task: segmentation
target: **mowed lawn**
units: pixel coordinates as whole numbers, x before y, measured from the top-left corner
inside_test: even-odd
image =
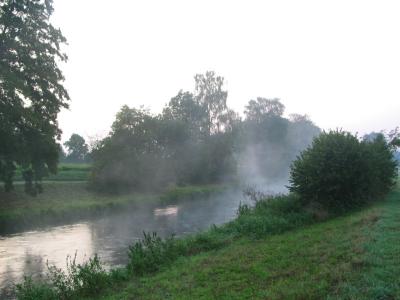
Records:
[[[397,187],[385,200],[359,211],[322,223],[258,240],[243,238],[222,249],[203,253],[192,257],[183,257],[171,266],[159,273],[135,279],[115,290],[109,291],[102,299],[400,299],[400,189]]]

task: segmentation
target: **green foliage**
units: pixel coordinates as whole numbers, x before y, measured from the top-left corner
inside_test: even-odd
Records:
[[[397,173],[396,166],[391,149],[382,136],[380,136],[372,141],[365,141],[361,142],[354,136],[347,132],[337,131],[332,131],[323,133],[315,139],[310,147],[302,153],[293,163],[291,169],[290,190],[300,195],[303,201],[308,203],[317,202],[331,209],[347,209],[361,204],[381,196],[388,192],[393,185]]]
[[[296,115],[294,118],[288,119],[282,117],[285,106],[277,99],[273,99],[257,98],[257,100],[250,100],[245,110],[246,118],[240,125],[238,137],[235,141],[238,149],[236,151],[238,158],[238,169],[241,177],[261,179],[266,182],[286,181],[289,168],[291,163],[299,152],[304,149],[311,143],[312,139],[320,133],[320,129],[316,126],[305,116]]]
[[[48,286],[50,285],[43,283],[33,282],[32,277],[25,277],[22,283],[16,285],[16,298],[19,300],[36,300],[40,299],[45,300],[55,300],[59,299],[55,291]]]
[[[211,71],[208,71],[204,74],[195,74],[195,89],[196,93],[195,97],[196,101],[202,108],[204,112],[204,116],[202,122],[202,132],[208,136],[214,133],[218,133],[224,130],[225,116],[228,112],[228,108],[226,102],[228,93],[223,88],[224,78],[220,76],[216,76],[215,72]]]
[[[128,268],[132,274],[138,275],[142,275],[146,273],[151,273],[159,270],[159,268],[170,263],[176,259],[180,253],[178,251],[175,240],[173,236],[162,240],[155,232],[146,234],[144,231],[144,238],[138,241],[130,247],[128,252],[129,258]]]
[[[158,187],[164,187],[171,181],[174,174],[171,170],[169,160],[164,158],[167,153],[164,153],[165,145],[160,142],[161,134],[165,129],[163,128],[159,118],[152,116],[148,110],[131,108],[124,106],[118,114],[115,121],[112,126],[112,133],[102,141],[99,147],[93,151],[93,157],[94,161],[93,170],[93,181],[98,188],[105,188],[110,191],[117,191],[126,189],[147,190],[154,190]]]
[[[272,100],[261,98],[251,100],[246,108],[247,119],[242,121],[237,114],[226,105],[227,93],[223,87],[224,79],[213,72],[195,75],[195,93],[181,91],[169,101],[160,115],[153,115],[146,109],[123,106],[117,114],[109,135],[99,143],[92,153],[94,165],[91,181],[96,188],[114,192],[133,190],[161,190],[172,185],[212,184],[235,180],[239,177],[257,178],[262,177],[272,180],[286,177],[291,160],[294,159],[299,150],[304,149],[315,135],[319,133],[319,129],[306,117],[298,116],[292,121],[282,117],[284,106],[277,98]],[[243,174],[242,170],[251,170],[256,163],[255,172]]]
[[[71,162],[84,162],[87,160],[88,152],[89,152],[88,147],[84,138],[81,136],[77,134],[72,134],[69,140],[64,143],[64,146],[67,147],[68,151],[65,160]]]
[[[111,274],[105,271],[97,255],[82,264],[76,263],[76,254],[74,258],[67,257],[67,271],[65,272],[61,269],[54,266],[47,265],[48,269],[48,281],[44,283],[33,284],[31,278],[25,278],[21,284],[17,284],[16,289],[17,299],[70,299],[77,296],[82,297],[99,295],[98,294],[101,290],[107,287],[111,283],[110,278]]]
[[[372,141],[368,140],[365,140],[361,143],[366,150],[366,158],[368,162],[368,166],[369,190],[375,195],[380,196],[384,195],[392,188],[396,181],[397,175],[397,164],[393,154],[395,148],[385,140],[384,134],[378,134]]]
[[[248,104],[247,104],[245,108],[245,112],[247,119],[252,121],[261,122],[266,115],[282,116],[282,115],[286,107],[277,99],[268,99],[259,97],[255,100],[250,100]]]
[[[177,96],[172,99],[160,115],[154,115],[144,108],[135,109],[124,106],[117,115],[109,136],[105,138],[93,152],[94,167],[92,181],[96,187],[112,191],[116,191],[132,189],[137,190],[158,190],[177,183],[181,185],[190,184],[204,184],[221,182],[228,175],[235,174],[235,164],[233,155],[234,123],[238,116],[226,107],[226,93],[223,89],[223,79],[212,72],[208,72],[204,75],[196,75],[196,94],[180,91]]]
[[[292,229],[300,227],[315,222],[315,217],[312,212],[306,210],[296,195],[291,194],[287,195],[267,196],[256,200],[254,207],[251,207],[247,205],[240,205],[237,213],[238,217],[233,221],[223,226],[221,230],[241,236],[251,236],[258,238],[265,236],[265,235],[276,234]]]
[[[50,24],[49,20],[53,10],[52,0],[40,0],[36,1],[24,0],[19,1],[7,0],[0,0],[0,135],[0,178],[5,184],[5,189],[10,192],[16,164],[25,169],[26,191],[34,195],[41,191],[40,180],[49,173],[55,173],[60,146],[57,142],[61,132],[58,127],[57,115],[61,108],[66,107],[69,96],[62,84],[64,78],[60,70],[57,66],[57,61],[66,61],[67,57],[60,48],[66,41],[61,32]]]

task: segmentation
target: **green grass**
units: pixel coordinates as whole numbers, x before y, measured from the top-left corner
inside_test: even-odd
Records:
[[[219,191],[224,187],[210,186],[205,186],[178,188],[172,188],[164,194],[148,194],[134,193],[114,195],[98,193],[89,189],[86,182],[72,181],[43,182],[44,192],[34,197],[24,193],[24,186],[16,183],[14,192],[6,193],[0,190],[0,232],[6,232],[18,230],[31,227],[33,225],[45,225],[48,223],[64,223],[88,217],[93,215],[107,212],[109,210],[122,209],[127,205],[142,201],[157,201],[161,198],[167,200],[177,199],[187,197],[199,197]]]
[[[385,202],[379,202],[362,210],[321,223],[307,226],[278,235],[267,235],[260,239],[241,238],[220,249],[204,252],[191,257],[181,257],[171,266],[157,273],[133,279],[129,283],[107,292],[102,299],[400,299],[400,261],[398,256],[400,252],[400,191],[398,187],[387,198]]]
[[[400,260],[399,256],[400,252],[400,193],[397,188],[397,191],[390,194],[384,207],[382,213],[376,221],[376,224],[371,231],[367,226],[364,230],[364,235],[367,237],[368,243],[364,243],[363,250],[365,254],[363,258],[363,264],[365,268],[355,276],[353,281],[345,283],[341,286],[342,294],[346,299],[357,299],[358,295],[365,295],[365,299],[400,299]]]
[[[85,181],[89,179],[91,170],[91,164],[83,163],[62,163],[58,165],[58,169],[57,174],[51,174],[47,177],[43,178],[44,181]],[[22,182],[23,178],[21,173],[21,169],[16,169],[15,180],[17,182]]]

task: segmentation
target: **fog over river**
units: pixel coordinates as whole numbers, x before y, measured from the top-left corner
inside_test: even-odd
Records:
[[[166,203],[161,200],[138,203],[134,204],[126,211],[115,212],[104,216],[73,224],[62,226],[50,226],[42,229],[0,236],[0,288],[3,290],[0,297],[5,295],[13,283],[21,281],[24,275],[32,276],[36,278],[43,277],[47,270],[46,263],[65,269],[67,255],[74,256],[77,252],[77,261],[82,262],[97,253],[108,268],[126,264],[128,257],[127,253],[128,247],[136,240],[142,238],[144,232],[156,232],[163,237],[173,234],[179,236],[200,231],[208,228],[213,224],[217,225],[228,221],[235,217],[240,202],[248,202],[239,190],[233,191],[215,194],[201,199],[183,199]]]

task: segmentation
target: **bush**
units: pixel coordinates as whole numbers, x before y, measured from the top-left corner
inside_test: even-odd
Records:
[[[128,268],[131,273],[135,275],[141,275],[158,271],[160,267],[169,263],[176,259],[179,256],[180,252],[175,241],[174,236],[166,239],[162,239],[154,232],[151,234],[144,233],[144,238],[133,245],[129,247],[129,253],[128,251],[129,259]]]
[[[292,163],[290,174],[290,191],[299,194],[303,202],[309,203],[316,202],[330,209],[341,210],[357,206],[385,193],[389,190],[393,183],[396,175],[396,167],[390,147],[382,137],[378,138],[371,142],[360,142],[357,137],[347,132],[337,131],[332,131],[323,133],[314,140],[311,146],[301,153],[299,157]]]
[[[294,229],[304,225],[313,223],[315,219],[314,215],[306,209],[299,200],[298,195],[291,194],[287,195],[264,196],[266,198],[257,198],[253,207],[246,205],[240,205],[237,213],[238,218],[228,223],[220,229],[226,233],[231,233],[236,236],[251,236],[257,238],[263,237],[268,234],[278,234],[288,230]]]

